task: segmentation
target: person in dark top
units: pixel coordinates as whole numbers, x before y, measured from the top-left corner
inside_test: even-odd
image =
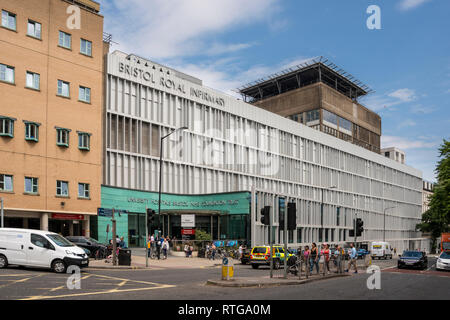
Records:
[[[311,275],[314,268],[314,264],[316,266],[317,274],[319,274],[320,273],[319,268],[319,256],[318,249],[315,242],[314,244],[313,242],[312,247],[310,253],[310,271]]]

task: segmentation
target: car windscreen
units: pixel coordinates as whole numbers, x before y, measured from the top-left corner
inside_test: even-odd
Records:
[[[418,258],[422,257],[422,253],[420,252],[408,251],[403,253],[402,257],[411,257]]]
[[[92,238],[88,238],[88,242],[89,241],[92,243],[96,244],[100,244],[97,240]]]
[[[442,259],[450,259],[450,252],[443,252],[440,257]]]
[[[263,247],[255,247],[253,250],[253,254],[259,253],[259,254],[263,253],[261,254],[265,254],[267,250],[267,248]]]
[[[47,234],[46,236],[54,242],[57,246],[64,247],[71,247],[75,245],[63,237],[59,235],[55,234]]]

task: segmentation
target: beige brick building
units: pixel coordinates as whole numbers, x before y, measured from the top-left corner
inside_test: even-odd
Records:
[[[5,227],[39,228],[69,235],[89,235],[89,216],[96,214],[101,198],[100,194],[102,155],[103,55],[103,17],[99,14],[100,4],[89,0],[70,1],[60,0],[0,0],[1,19],[0,38],[0,196],[5,201]]]

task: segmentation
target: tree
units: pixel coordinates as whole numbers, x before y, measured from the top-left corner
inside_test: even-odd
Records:
[[[417,225],[418,230],[425,232],[430,232],[432,237],[432,250],[435,250],[436,246],[436,239],[441,236],[441,234],[450,230],[450,152],[450,142],[444,139],[443,143],[439,149],[440,153],[438,163],[435,171],[437,175],[437,183],[433,189],[433,193],[429,198],[430,201],[429,208],[422,216],[422,223]]]
[[[211,241],[212,238],[210,234],[204,231],[200,230],[196,230],[195,235],[195,240],[204,241]]]

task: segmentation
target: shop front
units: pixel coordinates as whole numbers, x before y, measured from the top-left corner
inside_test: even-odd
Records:
[[[196,233],[201,232],[211,235],[213,240],[235,240],[248,241],[250,237],[250,192],[236,192],[232,193],[195,195],[161,194],[161,213],[158,217],[161,235],[168,236],[172,239],[195,239]],[[116,217],[117,225],[117,234],[124,237],[129,247],[145,247],[146,218],[146,208],[158,211],[158,193],[102,186],[102,197],[101,206],[105,209],[113,209],[123,212],[120,217]],[[107,242],[111,237],[111,230],[108,226],[112,227],[111,217],[91,217],[91,234],[102,242]],[[158,222],[148,231],[152,235],[157,228]]]

